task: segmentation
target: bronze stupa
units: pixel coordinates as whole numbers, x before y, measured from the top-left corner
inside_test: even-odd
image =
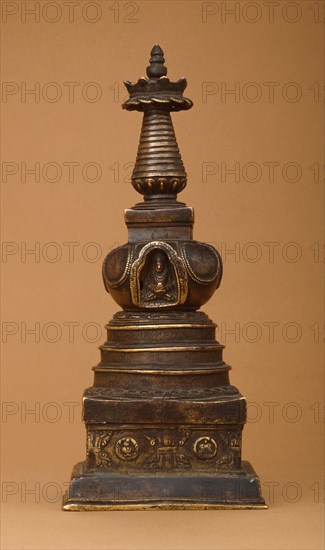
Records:
[[[128,242],[107,254],[103,267],[103,278],[106,289],[121,308],[107,325],[107,340],[101,347],[101,361],[94,369],[94,384],[83,393],[83,417],[87,430],[87,456],[85,461],[76,465],[63,504],[64,510],[184,509],[233,508],[266,508],[265,502],[261,495],[259,479],[249,463],[241,460],[242,432],[246,417],[246,400],[229,381],[229,366],[221,359],[224,346],[214,339],[216,326],[199,308],[208,301],[220,284],[222,276],[222,261],[218,251],[210,245],[193,240],[193,209],[178,201],[176,196],[186,186],[186,174],[178,148],[170,112],[191,109],[193,102],[182,96],[187,84],[185,77],[173,83],[168,79],[162,50],[157,44],[152,50],[146,78],[140,78],[136,84],[125,81],[130,97],[121,107],[143,112],[143,121],[137,157],[132,176],[132,185],[145,199],[124,212],[128,232]]]

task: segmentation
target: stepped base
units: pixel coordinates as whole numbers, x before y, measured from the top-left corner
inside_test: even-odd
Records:
[[[104,472],[87,468],[86,462],[78,463],[74,468],[69,488],[63,499],[63,509],[69,511],[141,510],[202,509],[266,509],[267,507],[261,495],[259,479],[249,462],[242,461],[240,470],[229,472],[218,472],[210,474],[195,473],[161,474],[122,475],[114,472]]]

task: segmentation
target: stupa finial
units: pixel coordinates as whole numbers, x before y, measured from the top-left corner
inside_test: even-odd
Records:
[[[173,83],[167,76],[167,68],[164,64],[165,62],[163,50],[159,45],[155,45],[151,50],[150,65],[146,68],[147,77],[140,77],[137,82],[133,84],[128,80],[124,82],[130,97],[122,105],[122,109],[131,110],[144,111],[150,106],[155,106],[170,111],[177,111],[190,109],[194,103],[189,99],[182,96],[187,84],[186,78],[180,78]]]
[[[146,70],[148,78],[142,77],[135,84],[125,81],[130,97],[122,105],[123,109],[142,111],[144,115],[137,157],[131,179],[133,187],[147,200],[152,199],[167,199],[175,201],[178,193],[184,189],[187,177],[178,146],[171,118],[170,112],[190,109],[193,104],[191,100],[182,96],[187,84],[186,78],[181,78],[173,83],[167,76],[163,49],[157,43],[151,50],[150,64]]]
[[[167,75],[167,67],[164,66],[165,60],[163,51],[157,43],[151,50],[151,56],[149,61],[150,63],[146,70],[147,76],[150,78],[159,78]]]

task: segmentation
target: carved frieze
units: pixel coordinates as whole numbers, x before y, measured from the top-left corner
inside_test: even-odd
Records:
[[[241,431],[219,429],[207,429],[190,426],[180,428],[169,428],[157,427],[140,429],[133,427],[126,429],[113,428],[105,430],[89,426],[88,431],[87,453],[89,466],[106,470],[140,471],[147,472],[172,472],[187,471],[191,469],[199,470],[207,467],[211,472],[220,469],[226,470],[238,469],[240,465],[241,441]]]

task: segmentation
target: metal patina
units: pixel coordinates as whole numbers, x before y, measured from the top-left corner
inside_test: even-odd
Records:
[[[62,503],[65,510],[218,509],[267,508],[261,495],[259,479],[249,463],[241,460],[243,426],[246,420],[246,400],[229,381],[229,367],[223,360],[223,347],[215,338],[216,325],[199,308],[209,300],[220,284],[222,276],[222,261],[218,251],[210,245],[193,240],[193,209],[176,199],[185,186],[187,178],[178,147],[170,112],[191,109],[192,101],[182,96],[188,82],[183,77],[174,83],[169,80],[162,50],[157,44],[152,50],[146,78],[140,78],[136,84],[125,81],[130,97],[121,107],[143,112],[143,121],[136,161],[132,176],[132,185],[145,199],[124,212],[128,232],[128,242],[107,254],[103,267],[104,287],[121,308],[107,325],[107,341],[100,347],[101,361],[94,369],[94,385],[85,390],[83,397],[83,418],[87,431],[87,459],[74,467],[69,488]]]

